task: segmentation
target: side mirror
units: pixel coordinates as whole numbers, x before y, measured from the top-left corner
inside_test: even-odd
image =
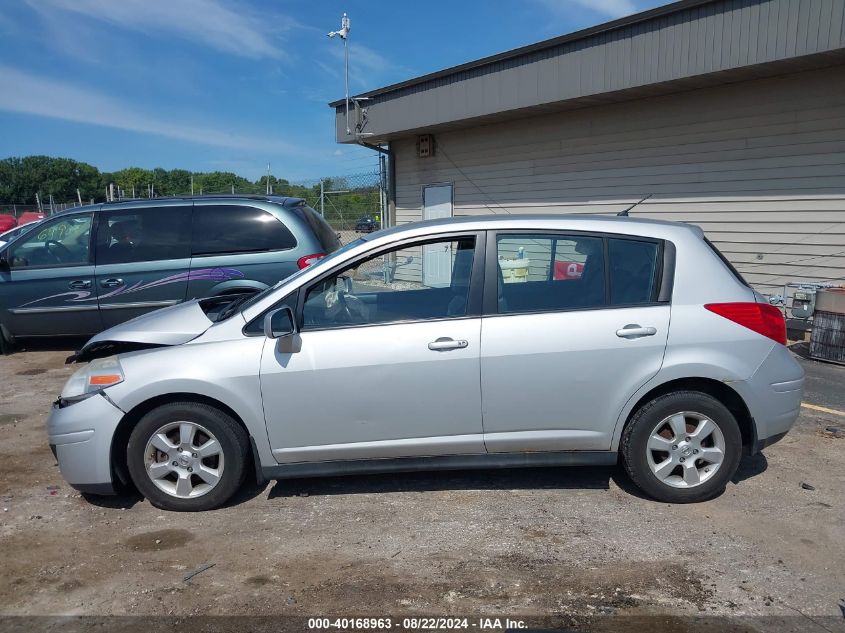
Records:
[[[8,251],[0,253],[0,270],[7,272],[10,272],[11,268],[8,258]]]
[[[297,330],[293,311],[290,307],[285,306],[267,314],[264,319],[264,333],[267,338],[276,339],[296,334]]]

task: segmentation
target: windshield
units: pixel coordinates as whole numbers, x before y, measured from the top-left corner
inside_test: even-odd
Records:
[[[367,241],[367,237],[361,237],[341,247],[337,250],[308,267],[300,270],[285,278],[268,288],[247,298],[243,297],[238,297],[228,306],[221,311],[216,321],[221,322],[259,302],[265,297],[283,285],[297,278],[307,271],[311,270],[316,266],[320,266],[335,261],[333,260],[355,247]]]

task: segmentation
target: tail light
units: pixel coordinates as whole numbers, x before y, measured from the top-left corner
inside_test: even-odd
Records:
[[[783,315],[777,307],[768,304],[747,302],[737,302],[733,303],[723,303],[707,304],[703,306],[708,310],[771,339],[778,343],[785,345],[787,341],[785,320]]]
[[[320,259],[326,256],[326,253],[318,253],[307,255],[302,257],[297,260],[297,265],[299,269],[303,269],[315,263]]]

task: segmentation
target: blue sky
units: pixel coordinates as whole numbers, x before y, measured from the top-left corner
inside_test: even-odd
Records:
[[[0,5],[0,156],[43,154],[81,159],[107,171],[131,166],[233,171],[255,180],[270,162],[275,175],[297,181],[373,170],[376,164],[373,151],[334,144],[330,102],[343,96],[341,43],[325,34],[339,27],[341,13],[350,13],[350,89],[353,94],[572,31],[662,4],[660,0],[428,0],[424,2],[389,1],[283,0],[20,0]]]

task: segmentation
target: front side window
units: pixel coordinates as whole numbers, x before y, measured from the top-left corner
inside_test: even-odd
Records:
[[[357,263],[312,285],[306,292],[303,314],[303,329],[312,329],[421,320],[462,317],[466,316],[475,245],[475,237],[439,240],[401,247]]]
[[[605,282],[603,240],[599,237],[534,234],[500,234],[497,238],[497,300],[499,313],[518,313],[602,307],[605,303]]]
[[[255,207],[228,205],[204,206],[195,206],[193,222],[193,255],[226,254],[288,250],[296,246],[296,239],[290,231],[278,218],[266,211]]]
[[[20,268],[53,266],[75,266],[89,263],[92,214],[87,213],[67,217],[44,223],[15,242],[9,254],[9,264],[12,269]]]
[[[99,218],[97,232],[96,261],[97,265],[190,258],[190,225],[191,211],[190,207],[161,207],[163,208],[132,209],[102,212]]]

